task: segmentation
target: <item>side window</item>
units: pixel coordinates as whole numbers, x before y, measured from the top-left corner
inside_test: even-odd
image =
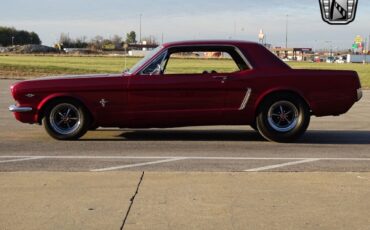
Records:
[[[157,75],[161,74],[162,70],[163,70],[164,62],[165,58],[167,54],[167,52],[164,52],[148,65],[142,72],[143,75]]]
[[[240,69],[229,53],[225,52],[214,51],[210,50],[211,51],[177,52],[171,53],[165,69],[163,74],[196,74],[219,73],[231,73],[235,72],[240,71]]]

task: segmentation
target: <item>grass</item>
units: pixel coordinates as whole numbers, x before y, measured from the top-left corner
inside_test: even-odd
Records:
[[[20,55],[12,55],[8,56],[0,56],[0,76],[3,78],[17,78],[22,79],[40,76],[67,74],[107,73],[114,73],[121,72],[124,68],[125,62],[123,57],[91,56],[84,56],[80,57],[70,56],[42,56]],[[215,69],[220,72],[227,72],[235,69],[233,62],[227,59],[210,59],[206,60],[194,59],[173,59],[168,65],[171,73],[184,73],[189,69],[199,73],[205,70],[210,70]],[[294,62],[289,63],[293,68],[302,69],[300,68],[313,69],[354,70],[359,73],[363,87],[370,88],[370,65],[356,64],[338,64],[316,63]],[[140,59],[129,57],[127,59],[127,68],[131,67]]]
[[[114,73],[121,72],[124,68],[124,59],[121,57],[90,57],[86,56],[82,57],[58,56],[0,56],[0,76],[7,77],[16,77],[25,78],[30,77],[51,75],[68,74],[104,73]],[[139,58],[127,58],[127,67],[131,66],[137,62]]]

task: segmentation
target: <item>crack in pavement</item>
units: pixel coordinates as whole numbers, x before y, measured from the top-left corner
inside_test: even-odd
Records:
[[[122,224],[120,228],[120,230],[123,230],[129,214],[132,207],[135,199],[139,191],[141,183],[142,183],[144,176],[145,172],[143,171],[138,184],[136,190],[134,194],[130,200],[130,204],[123,220]]]

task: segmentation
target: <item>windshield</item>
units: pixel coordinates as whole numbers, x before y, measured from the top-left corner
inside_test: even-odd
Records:
[[[159,46],[153,50],[142,59],[133,66],[128,72],[130,74],[131,74],[137,71],[140,67],[154,56],[157,52],[163,48],[163,46]]]

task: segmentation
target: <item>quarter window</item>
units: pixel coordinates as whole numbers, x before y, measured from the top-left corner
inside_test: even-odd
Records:
[[[160,55],[145,68],[142,72],[142,74],[147,75],[157,75],[161,74],[165,60],[166,54],[168,53],[164,52]]]

